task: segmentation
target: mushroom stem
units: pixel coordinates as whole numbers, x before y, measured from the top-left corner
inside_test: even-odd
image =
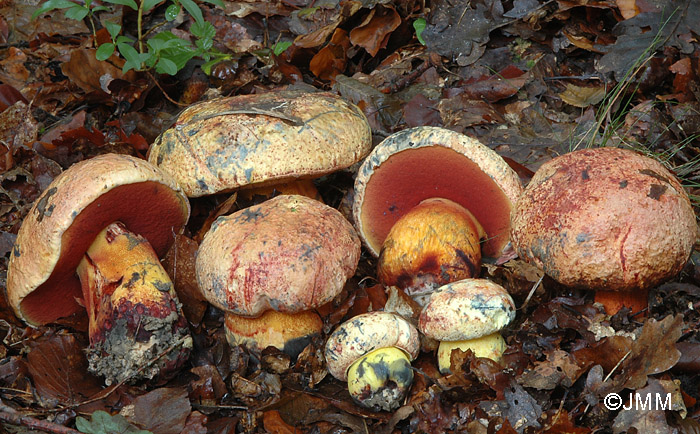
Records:
[[[76,271],[81,282],[84,301],[88,314],[90,347],[88,351],[89,369],[95,374],[105,376],[106,385],[126,379],[165,377],[176,369],[187,359],[192,343],[172,282],[160,263],[156,253],[146,239],[127,230],[122,223],[117,222],[109,225],[99,233],[83,257]],[[147,370],[139,372],[143,367],[181,340],[182,345],[164,355]]]
[[[451,354],[454,349],[459,349],[463,351],[470,350],[474,353],[475,357],[481,357],[490,359],[499,362],[507,346],[499,331],[485,336],[468,340],[458,341],[441,341],[438,350],[438,365],[439,369],[442,374],[449,374],[451,371]]]
[[[644,311],[648,306],[648,289],[638,289],[638,290],[627,292],[600,290],[596,291],[594,298],[595,302],[602,304],[605,310],[608,315],[614,315],[623,307],[629,307],[632,314]]]
[[[309,343],[313,335],[320,335],[323,327],[323,322],[319,315],[313,311],[304,311],[292,314],[268,310],[259,317],[251,318],[230,314],[225,315],[225,328],[227,340],[231,346],[242,345],[249,347],[256,347],[261,350],[269,346],[274,346],[295,359]]]
[[[392,227],[383,244],[378,261],[377,274],[380,282],[386,286],[397,286],[405,291],[423,307],[432,292],[439,287],[448,283],[478,276],[481,268],[481,253],[480,240],[486,238],[486,233],[480,223],[469,210],[450,200],[436,197],[424,200],[401,217]]]
[[[351,365],[348,371],[348,389],[351,396],[358,404],[376,411],[382,410],[391,411],[399,407],[410,389],[413,381],[413,372],[409,356],[401,349],[394,347],[386,347],[377,349],[361,357]]]

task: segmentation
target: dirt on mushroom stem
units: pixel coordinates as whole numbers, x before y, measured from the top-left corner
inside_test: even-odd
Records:
[[[98,235],[82,259],[77,269],[82,287],[85,306],[88,312],[90,345],[87,354],[90,370],[97,375],[104,376],[106,384],[131,379],[169,378],[187,359],[192,346],[192,342],[184,315],[170,279],[160,263],[155,252],[145,238],[129,232],[123,224],[117,222],[109,225]]]

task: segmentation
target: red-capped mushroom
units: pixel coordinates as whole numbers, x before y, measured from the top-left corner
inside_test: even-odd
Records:
[[[677,275],[689,259],[697,234],[696,218],[687,194],[675,176],[658,161],[630,150],[614,148],[595,148],[576,151],[556,158],[542,165],[527,186],[512,215],[512,239],[519,256],[536,265],[561,284],[582,289],[620,293],[626,299],[620,300],[618,294],[612,297],[613,303],[605,308],[612,314],[621,306],[646,306],[646,294],[649,289]],[[609,294],[603,296],[610,301]]]
[[[283,195],[216,220],[200,245],[196,260],[197,278],[205,297],[215,306],[236,317],[227,320],[227,337],[231,345],[244,344],[262,349],[272,345],[293,354],[301,349],[298,339],[307,339],[310,335],[320,333],[322,324],[314,309],[332,300],[342,289],[347,279],[354,274],[360,255],[360,241],[351,225],[338,211],[313,199],[296,195]],[[284,341],[265,339],[278,332],[252,333],[244,330],[254,330],[262,321],[267,310],[280,312],[270,317],[283,322],[273,325],[265,324],[278,331],[291,321],[296,323],[300,334],[286,336]],[[296,340],[291,348],[288,344],[289,340]]]

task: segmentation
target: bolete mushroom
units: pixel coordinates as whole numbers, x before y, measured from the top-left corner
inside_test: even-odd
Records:
[[[472,243],[475,237],[486,236],[481,245],[481,256],[496,261],[505,260],[509,253],[510,212],[522,189],[519,177],[498,154],[475,139],[446,129],[434,127],[418,127],[401,131],[388,137],[373,150],[359,169],[355,184],[353,215],[358,233],[371,253],[380,257],[380,275],[387,278],[385,285],[397,283],[403,289],[414,283],[436,287],[450,280],[478,275],[480,264],[473,252],[465,253],[463,247],[455,246],[449,254],[442,254],[443,258],[451,258],[442,263],[436,261],[436,256],[426,252],[424,257],[410,242],[397,241],[413,239],[418,232],[421,239],[429,235],[433,240],[444,239],[442,250],[450,249],[450,234],[435,233],[436,228],[454,230],[458,221],[462,237],[461,246]],[[447,206],[445,201],[423,202],[424,213],[411,219],[412,223],[403,222],[389,235],[396,223],[421,202],[433,198],[445,199],[455,205]],[[383,267],[401,257],[408,258],[413,263],[411,272],[384,272]],[[448,275],[445,271],[456,267],[472,272]],[[436,226],[424,220],[427,215],[442,219]],[[403,266],[390,266],[385,268],[401,270]],[[447,211],[450,217],[438,217]],[[379,254],[383,247],[388,252]]]
[[[445,374],[450,373],[451,361],[451,354],[454,349],[471,350],[476,357],[483,357],[499,361],[506,348],[506,344],[499,332],[515,318],[515,306],[512,298],[502,286],[485,279],[466,279],[447,284],[437,289],[423,309],[419,318],[419,330],[427,336],[441,342],[438,348],[438,366],[441,373]]]
[[[620,305],[632,307],[646,304],[648,290],[678,274],[689,259],[696,237],[697,229],[696,218],[687,194],[675,176],[658,161],[630,150],[614,148],[592,148],[565,154],[543,164],[535,174],[517,204],[512,216],[512,240],[520,257],[536,265],[552,278],[565,286],[598,291],[596,298],[611,301],[606,308],[612,315]],[[608,297],[618,292],[618,296]]]
[[[149,161],[173,176],[188,196],[195,197],[244,188],[283,183],[296,179],[313,178],[348,167],[360,160],[369,152],[371,145],[371,131],[367,120],[359,108],[331,93],[310,93],[298,91],[282,91],[255,95],[245,95],[206,101],[189,107],[181,113],[174,125],[159,136],[149,150]]]
[[[328,338],[325,348],[325,357],[329,373],[339,380],[348,382],[348,390],[354,401],[367,408],[377,411],[381,410],[392,411],[401,405],[412,385],[413,373],[411,362],[419,353],[420,341],[418,332],[414,326],[402,317],[394,313],[379,311],[372,311],[352,318],[339,326]]]
[[[348,278],[354,274],[360,255],[360,241],[350,223],[336,210],[315,200],[300,195],[281,195],[260,204],[217,219],[201,243],[196,259],[197,281],[206,298],[215,306],[226,312],[226,334],[230,345],[244,344],[262,349],[268,346],[274,346],[294,356],[305,347],[310,336],[321,332],[322,322],[314,309],[330,301],[339,294]]]
[[[90,347],[87,353],[91,372],[105,376],[106,384],[127,379],[141,379],[170,374],[187,359],[192,342],[172,284],[158,260],[167,250],[189,216],[189,202],[175,182],[146,161],[126,155],[107,154],[75,164],[54,179],[33,206],[22,225],[10,258],[7,281],[8,300],[19,318],[33,326],[43,325],[88,309]]]
[[[425,305],[426,299],[435,288],[454,281],[478,276],[481,265],[480,240],[486,237],[484,230],[469,211],[455,202],[441,198],[430,198],[421,202],[410,210],[395,223],[384,241],[377,265],[378,278],[385,286],[397,286],[406,290],[409,295],[421,305]]]

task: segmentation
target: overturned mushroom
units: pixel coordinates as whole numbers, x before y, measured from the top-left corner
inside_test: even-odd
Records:
[[[75,164],[56,178],[35,203],[20,229],[8,266],[7,291],[9,301],[19,318],[34,326],[46,324],[81,311],[84,305],[88,312],[90,344],[88,355],[90,370],[105,377],[107,383],[129,379],[150,378],[169,375],[187,359],[191,345],[188,329],[172,284],[158,260],[173,242],[173,236],[185,223],[189,215],[189,203],[175,182],[145,161],[130,156],[107,154]]]
[[[325,357],[329,372],[337,379],[348,382],[348,388],[351,396],[358,404],[376,411],[380,410],[391,411],[399,407],[405,398],[412,384],[413,376],[411,362],[418,354],[420,347],[419,335],[414,326],[397,314],[379,311],[374,311],[356,316],[339,326],[328,339],[325,349]]]
[[[310,198],[296,195],[283,195],[216,220],[202,241],[196,259],[197,279],[205,297],[215,306],[227,312],[226,333],[230,345],[242,344],[262,349],[268,346],[274,346],[294,356],[306,346],[310,337],[321,332],[322,323],[314,309],[332,300],[342,289],[347,279],[354,274],[360,255],[360,241],[351,225],[336,210]]]
[[[646,306],[647,290],[678,274],[690,256],[697,232],[696,219],[688,196],[674,175],[658,162],[633,151],[614,148],[595,148],[582,150],[560,156],[542,165],[530,182],[512,214],[512,238],[517,252],[524,259],[538,266],[559,283],[571,287],[598,291],[597,299],[606,299],[606,310],[613,314],[622,304],[629,307]]]
[[[498,154],[474,139],[449,130],[433,127],[417,127],[393,134],[377,146],[360,167],[356,181],[353,214],[358,233],[372,254],[380,256],[380,278],[386,278],[385,285],[397,284],[403,289],[414,284],[423,286],[418,292],[426,292],[426,285],[436,287],[448,281],[479,275],[480,262],[472,248],[466,255],[463,246],[473,244],[475,239],[482,238],[479,255],[492,260],[506,260],[509,254],[510,212],[522,189],[519,177]],[[416,234],[421,239],[443,240],[441,249],[444,256],[454,258],[434,263],[419,254],[411,243],[397,240],[415,238]],[[400,220],[422,202],[423,216],[431,215],[435,224],[420,217],[412,218],[411,224]],[[387,270],[401,268],[390,264],[402,257],[416,258],[410,272]],[[459,246],[451,246],[453,234],[435,233],[438,228],[461,232]],[[444,272],[455,267],[469,271],[449,275]],[[399,222],[397,229],[391,230]]]

